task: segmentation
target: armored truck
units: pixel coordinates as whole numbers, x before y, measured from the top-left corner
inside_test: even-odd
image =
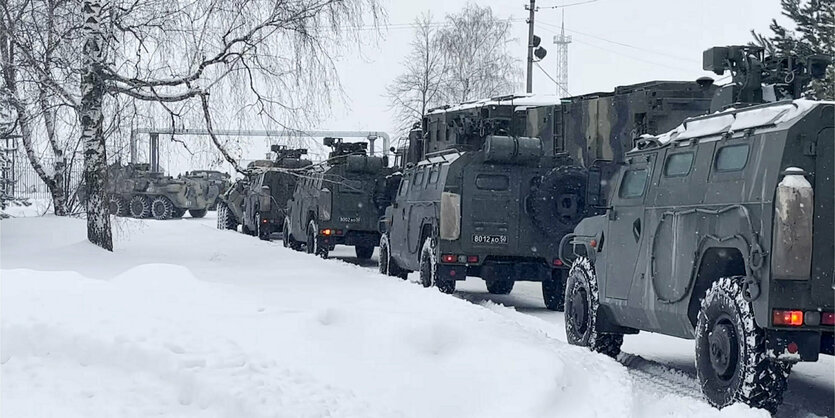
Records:
[[[298,250],[304,247],[307,252],[326,258],[336,245],[354,246],[357,258],[369,259],[380,240],[377,224],[384,209],[390,203],[388,189],[396,186],[390,186],[387,178],[392,172],[386,157],[369,156],[367,150],[368,144],[364,142],[346,143],[340,138],[324,138],[324,144],[332,149],[326,162],[313,165],[303,172],[292,196],[287,204],[287,214],[284,224],[283,234],[284,246]]]
[[[150,171],[150,164],[128,164],[123,166],[117,162],[108,167],[108,181],[106,185],[106,192],[110,199],[109,203],[110,213],[119,216],[132,216],[138,218],[153,218],[161,220],[182,217],[187,210],[193,218],[203,218],[208,209],[214,205],[221,188],[206,177],[197,178],[185,176],[175,178],[164,175],[164,173]]]
[[[472,276],[484,278],[489,293],[504,294],[511,292],[516,281],[541,281],[544,302],[548,309],[561,310],[563,305],[563,288],[567,269],[558,257],[559,240],[593,209],[586,202],[587,167],[599,160],[622,161],[634,138],[643,134],[664,132],[675,127],[686,117],[706,113],[716,89],[709,78],[695,82],[653,82],[621,87],[612,92],[591,94],[561,100],[555,97],[511,96],[446,107],[431,111],[411,133],[408,148],[403,151],[405,165],[399,192],[381,223],[380,271],[384,274],[403,277],[411,271],[419,271],[423,286],[436,286],[443,292],[454,292],[456,281]]]
[[[218,229],[236,229],[240,224],[243,233],[256,236],[263,240],[269,240],[272,234],[282,231],[284,219],[286,218],[285,203],[293,194],[300,171],[311,165],[310,161],[301,157],[307,153],[307,149],[290,149],[285,146],[273,145],[270,151],[275,155],[274,159],[254,161],[248,164],[246,176],[231,187],[221,196],[218,214]]]
[[[664,135],[642,138],[617,173],[607,213],[584,220],[564,239],[574,251],[563,260],[572,265],[566,289],[566,334],[570,343],[615,356],[626,334],[649,331],[695,340],[697,375],[706,398],[720,408],[738,401],[773,411],[781,402],[791,364],[801,361],[817,361],[819,353],[833,354],[833,332],[835,328],[835,267],[835,211],[835,130],[835,103],[796,100],[745,108],[687,120],[682,126]]]

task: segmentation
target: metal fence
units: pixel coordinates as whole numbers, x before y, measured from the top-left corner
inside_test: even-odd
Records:
[[[10,190],[12,196],[24,198],[37,199],[50,199],[51,197],[48,189],[46,185],[40,178],[26,157],[25,153],[18,150],[10,155],[11,159],[11,169],[4,172],[4,176],[12,176],[6,180],[9,180],[11,185]],[[83,176],[83,158],[80,154],[75,157],[74,162],[70,163],[69,157],[67,163],[68,164],[65,180],[69,186],[69,190],[76,190]],[[55,164],[55,159],[51,157],[41,157],[40,162],[47,173],[51,173]]]

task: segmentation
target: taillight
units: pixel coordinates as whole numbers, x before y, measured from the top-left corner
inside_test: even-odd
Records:
[[[792,326],[799,326],[803,325],[803,312],[795,310],[773,310],[773,325]]]
[[[831,312],[823,312],[821,316],[821,324],[824,325],[835,325],[835,313]]]
[[[325,236],[329,236],[333,234],[334,231],[333,230],[328,228],[329,229],[325,229],[321,230],[321,234]]]
[[[342,236],[344,233],[344,231],[340,229],[338,229],[335,231],[335,235],[340,236]]]
[[[480,257],[473,255],[467,257],[467,262],[470,263],[478,263]]]
[[[456,255],[452,254],[445,254],[441,256],[441,261],[445,263],[453,263],[457,262],[458,258]]]
[[[559,267],[563,266],[563,263],[561,259],[557,258],[556,257],[553,261],[553,265],[557,267]]]

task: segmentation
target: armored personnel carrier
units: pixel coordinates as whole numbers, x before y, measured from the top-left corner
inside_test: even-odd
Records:
[[[551,310],[562,310],[566,269],[558,256],[558,246],[561,238],[592,210],[586,200],[587,168],[598,160],[622,161],[634,138],[646,133],[659,133],[673,128],[688,116],[707,113],[716,87],[708,79],[695,82],[653,82],[621,87],[612,92],[591,94],[561,100],[555,97],[509,96],[432,110],[410,136],[409,147],[404,152],[403,180],[394,203],[386,212],[381,228],[385,232],[381,239],[380,272],[403,277],[410,271],[419,271],[423,286],[436,286],[445,293],[454,291],[456,281],[470,276],[483,277],[490,293],[505,294],[511,292],[516,281],[541,281],[544,303]]]
[[[123,165],[115,163],[108,167],[108,180],[106,191],[110,198],[110,213],[119,216],[132,216],[138,218],[153,218],[161,220],[182,217],[187,210],[193,218],[203,218],[208,209],[215,204],[220,188],[206,177],[195,177],[181,176],[175,179],[160,172],[151,172],[149,164],[132,164]]]
[[[585,219],[562,242],[574,250],[560,256],[564,263],[572,263],[565,295],[565,325],[568,342],[613,356],[619,354],[624,335],[647,331],[695,340],[696,366],[701,389],[710,403],[721,408],[737,401],[774,411],[781,402],[792,363],[817,360],[820,353],[833,354],[835,323],[835,246],[835,182],[835,103],[791,100],[753,106],[746,100],[762,100],[762,92],[740,91],[716,97],[731,97],[732,109],[686,120],[681,126],[662,135],[640,137],[614,176],[611,191],[601,203],[607,213]],[[758,68],[764,61],[759,51],[746,46],[706,51],[705,69]],[[805,78],[814,66],[783,68]],[[732,86],[760,87],[738,80]],[[715,55],[725,56],[716,65]]]
[[[273,145],[270,150],[275,154],[275,159],[254,161],[248,165],[246,176],[227,189],[220,199],[218,210],[218,229],[236,229],[240,224],[243,233],[256,236],[264,240],[269,240],[272,234],[281,231],[286,217],[285,204],[293,194],[301,170],[311,165],[311,161],[301,158],[307,153],[307,149],[289,149],[285,146]]]
[[[354,246],[358,259],[369,259],[380,240],[378,221],[386,206],[390,203],[388,190],[397,186],[389,186],[387,178],[392,172],[386,157],[369,156],[367,152],[367,142],[346,143],[339,138],[324,138],[324,144],[332,149],[326,162],[310,166],[303,174],[287,206],[288,214],[284,222],[283,238],[285,247],[296,249],[306,248],[308,253],[313,253],[326,258],[329,252],[337,245]]]

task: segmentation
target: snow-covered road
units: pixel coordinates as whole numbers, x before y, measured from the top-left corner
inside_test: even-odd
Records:
[[[334,260],[326,261],[233,232],[216,230],[211,219],[163,222],[119,220],[115,254],[106,254],[84,242],[84,221],[45,217],[8,220],[0,224],[0,322],[0,415],[4,417],[42,416],[288,416],[523,417],[556,416],[682,416],[767,417],[767,413],[737,405],[718,412],[701,400],[686,367],[692,360],[688,343],[670,339],[670,349],[655,346],[643,335],[627,341],[626,350],[649,359],[625,358],[628,368],[610,359],[564,343],[561,314],[546,312],[540,302],[538,284],[520,284],[509,297],[490,297],[477,279],[462,284],[458,299],[375,273],[371,262],[358,267]],[[806,399],[799,408],[821,415],[818,403],[832,404],[832,361],[815,364],[808,375],[828,375],[828,398]],[[336,258],[355,263],[348,249],[338,249]]]

